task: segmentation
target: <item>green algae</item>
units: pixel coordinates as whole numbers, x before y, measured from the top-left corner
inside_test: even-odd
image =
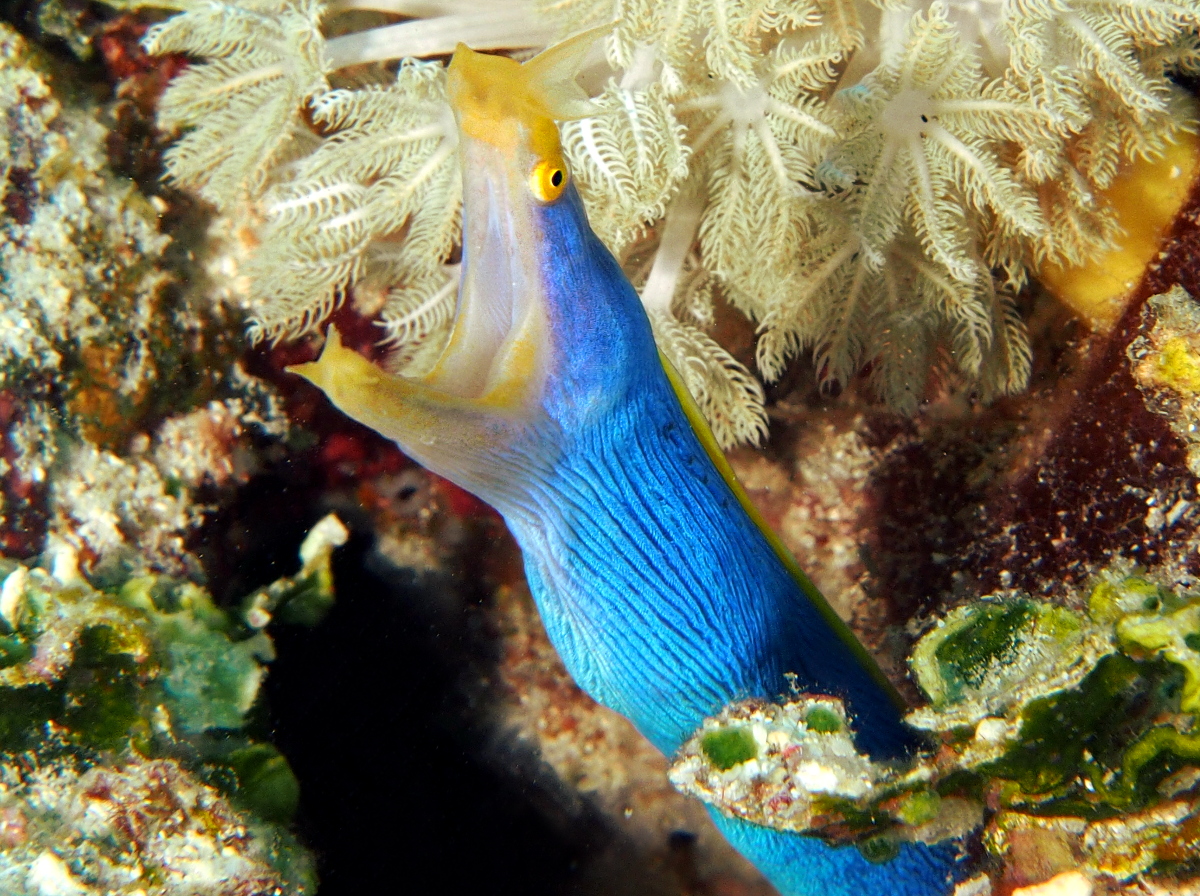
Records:
[[[1138,874],[1191,873],[1200,849],[1200,720],[1197,716],[1197,683],[1200,679],[1200,597],[1146,576],[1107,573],[1075,602],[1086,611],[1052,604],[1012,592],[996,594],[948,613],[914,647],[913,675],[931,700],[906,718],[938,739],[939,751],[884,764],[855,752],[852,729],[839,702],[824,698],[820,706],[735,704],[704,723],[700,757],[686,744],[672,768],[672,782],[731,815],[857,847],[870,861],[886,861],[894,844],[905,839],[932,843],[975,835],[998,858],[1011,848],[1068,851],[1088,870],[1126,881]],[[721,764],[707,744],[735,740],[754,719],[769,735],[749,772]],[[825,733],[819,712],[829,713],[844,730]],[[823,755],[815,738],[838,740],[837,750]]]
[[[33,657],[32,649],[28,643],[15,634],[0,636],[0,669],[25,663]]]
[[[333,602],[331,553],[348,535],[334,516],[316,525],[301,547],[301,571],[255,592],[235,609],[221,608],[195,583],[162,575],[84,579],[69,562],[51,572],[0,557],[0,651],[0,809],[30,820],[30,833],[0,852],[0,890],[24,896],[44,894],[41,875],[67,881],[78,896],[134,896],[139,893],[183,894],[163,871],[177,865],[183,852],[216,880],[286,896],[310,896],[316,888],[313,858],[286,829],[299,805],[299,784],[285,756],[267,741],[259,692],[274,646],[264,627],[276,617],[315,621]],[[119,820],[131,812],[171,821],[161,831],[154,820],[128,825]],[[75,806],[95,806],[96,818],[77,817]],[[126,868],[129,854],[138,856],[138,873],[131,876]],[[63,865],[47,866],[48,847]]]
[[[1123,655],[1107,655],[1077,688],[1032,701],[1021,711],[1021,726],[1017,738],[999,759],[979,767],[978,772],[1002,788],[1005,805],[1092,818],[1105,817],[1113,812],[1147,804],[1155,799],[1154,781],[1139,781],[1136,771],[1132,776],[1126,758],[1153,721],[1172,708],[1172,697],[1177,691],[1177,675],[1170,667],[1141,664]]]
[[[915,712],[909,718],[946,738],[955,754],[954,788],[981,796],[998,814],[987,824],[989,848],[1002,855],[1015,830],[1043,840],[1048,825],[1069,839],[1087,867],[1124,881],[1137,874],[1176,872],[1178,856],[1195,856],[1200,848],[1200,659],[1195,643],[1200,627],[1200,597],[1143,575],[1107,573],[1089,589],[1081,612],[1020,597],[973,605],[951,614],[954,626],[940,626],[926,636],[914,652],[914,671],[921,685],[944,699],[941,706]],[[989,675],[963,686],[962,668],[988,668]],[[971,719],[975,728],[964,736],[961,721]],[[1003,816],[1005,831],[996,828]]]
[[[917,681],[941,706],[913,713],[909,719],[927,730],[951,733],[966,718],[977,726],[972,734],[955,740],[961,767],[1000,795],[1006,808],[1068,813],[1094,819],[1153,804],[1158,798],[1155,787],[1192,758],[1200,657],[1185,641],[1200,625],[1200,601],[1143,576],[1102,576],[1087,594],[1087,613],[1023,598],[1001,597],[957,610],[918,644],[913,661]],[[969,680],[962,670],[987,670],[988,675]]]
[[[236,779],[236,800],[259,817],[272,822],[287,823],[293,818],[299,806],[300,792],[299,784],[285,756],[272,745],[265,743],[252,743],[233,750],[223,757],[223,761]]]
[[[1105,578],[1093,586],[1088,596],[1087,607],[1088,616],[1100,624],[1115,624],[1132,615],[1156,611],[1168,603],[1175,603],[1173,593],[1144,576],[1130,575],[1131,576]]]
[[[896,858],[900,851],[900,845],[892,838],[880,835],[862,841],[857,844],[858,849],[865,859],[874,864],[885,864]]]
[[[1200,712],[1200,650],[1196,647],[1200,638],[1200,600],[1196,600],[1172,612],[1149,615],[1130,616],[1117,623],[1117,636],[1123,648],[1132,653],[1159,656],[1178,666],[1183,671],[1185,681],[1180,698],[1181,708],[1184,712],[1193,713]]]
[[[816,707],[808,712],[804,718],[805,725],[811,730],[820,733],[835,733],[841,731],[842,727],[841,719],[832,711],[823,707]]]
[[[78,581],[65,586],[39,569],[10,572],[22,579],[23,622],[9,638],[15,655],[27,657],[0,670],[0,693],[7,693],[10,712],[0,712],[0,751],[11,753],[27,748],[46,724],[53,723],[68,741],[93,750],[123,750],[146,738],[160,706],[184,736],[215,726],[241,728],[264,672],[245,645],[233,641],[222,625],[211,624],[224,617],[205,594],[187,607],[165,612],[142,602],[139,588],[98,590]],[[37,700],[23,701],[17,695],[35,695]],[[154,584],[168,588],[172,583],[160,579]]]
[[[918,727],[937,730],[960,726],[974,726],[986,718],[1006,715],[1016,705],[1077,684],[1100,658],[1114,649],[1110,633],[1087,617],[1068,608],[1037,601],[1021,595],[1002,593],[952,611],[916,644],[909,664],[919,686],[930,697],[930,706],[910,714],[909,721]]]
[[[262,662],[270,658],[270,642],[265,635],[243,641],[232,641],[225,633],[216,632],[193,619],[172,619],[166,631],[166,671],[161,680],[163,695],[177,724],[185,732],[198,733],[214,728],[237,729],[242,727],[246,716],[257,697],[259,685],[265,674]]]
[[[754,736],[747,727],[730,727],[705,734],[701,741],[701,748],[708,759],[717,769],[726,770],[757,757],[758,751]]]
[[[1009,602],[984,605],[970,617],[970,624],[950,631],[938,644],[934,652],[945,685],[942,699],[948,702],[957,702],[967,688],[980,688],[990,670],[997,664],[1011,658],[1022,638],[1036,621],[1037,608],[1031,600],[1014,600]]]

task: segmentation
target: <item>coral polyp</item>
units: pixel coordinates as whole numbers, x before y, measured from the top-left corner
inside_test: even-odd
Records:
[[[583,75],[595,98],[594,115],[566,127],[566,149],[601,235],[623,257],[634,283],[645,283],[647,305],[674,320],[658,328],[663,350],[690,378],[723,444],[759,439],[765,430],[761,390],[747,386],[748,370],[701,337],[712,316],[714,289],[758,326],[757,366],[772,381],[801,353],[810,352],[824,386],[844,385],[866,367],[878,394],[901,411],[916,410],[936,377],[986,399],[1021,390],[1031,369],[1028,337],[1013,300],[1034,269],[1080,264],[1118,241],[1122,226],[1103,193],[1135,158],[1158,154],[1193,114],[1169,78],[1196,71],[1198,10],[1190,2],[999,2],[970,7],[938,0],[883,4],[868,0],[796,0],[762,6],[730,0],[669,5],[592,0],[507,6],[274,0],[188,9],[151,30],[146,43],[155,52],[184,52],[206,60],[174,83],[163,99],[159,121],[188,131],[167,159],[172,177],[226,209],[250,199],[267,218],[252,274],[254,333],[271,340],[310,332],[350,293],[378,311],[385,331],[400,343],[442,343],[448,330],[458,244],[459,188],[438,60],[459,41],[517,52],[596,24],[613,23]],[[405,19],[393,25],[326,37],[348,10],[370,7]],[[404,59],[397,75],[364,63]],[[258,108],[251,134],[240,110]]]

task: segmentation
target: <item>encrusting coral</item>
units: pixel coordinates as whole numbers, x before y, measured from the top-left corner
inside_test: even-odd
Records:
[[[215,502],[227,500],[289,431],[278,391],[243,367],[242,320],[199,278],[191,283],[187,259],[168,233],[168,202],[114,172],[113,149],[121,140],[93,89],[73,89],[79,72],[0,24],[0,107],[9,126],[0,154],[0,195],[6,214],[0,224],[0,753],[0,892],[17,896],[192,896],[217,892],[298,896],[315,891],[314,859],[287,829],[298,803],[298,782],[262,725],[261,687],[274,647],[265,627],[274,619],[314,624],[332,602],[331,551],[347,537],[336,517],[319,522],[302,545],[300,573],[257,589],[232,609],[219,607],[206,589],[195,533]]]
[[[312,859],[285,828],[297,806],[298,785],[285,758],[258,737],[250,714],[274,651],[264,628],[275,614],[298,621],[317,622],[332,601],[330,553],[348,537],[344,526],[332,515],[315,526],[301,547],[301,571],[248,596],[237,613],[219,609],[204,590],[189,582],[160,575],[139,575],[105,588],[95,588],[59,555],[53,572],[0,558],[0,862],[0,887],[14,896],[44,896],[49,893],[179,896],[214,892],[299,896],[316,891]]]
[[[594,95],[594,116],[564,125],[564,143],[599,233],[625,260],[651,311],[662,347],[684,375],[724,445],[764,434],[763,392],[752,375],[702,331],[712,319],[713,287],[760,326],[757,366],[771,381],[795,354],[811,350],[823,384],[843,383],[865,366],[880,394],[897,409],[914,410],[933,371],[945,372],[986,399],[1022,389],[1030,368],[1029,341],[1013,300],[1031,270],[1050,263],[1077,264],[1111,243],[1119,227],[1099,197],[1130,159],[1159,152],[1191,115],[1169,74],[1196,71],[1198,9],[1188,1],[950,4],[947,1],[803,0],[759,5],[736,2],[611,4],[608,0],[508,4],[406,3],[401,0],[255,0],[192,6],[150,30],[145,43],[152,51],[186,53],[204,60],[177,79],[162,100],[160,123],[187,131],[167,159],[172,178],[226,209],[252,199],[266,219],[252,272],[254,334],[273,339],[310,332],[353,286],[366,308],[378,305],[386,334],[405,346],[400,363],[429,357],[413,344],[442,344],[454,301],[460,201],[454,130],[444,99],[444,66],[436,60],[462,42],[517,51],[615,18],[599,59],[584,72]],[[343,13],[370,8],[410,20],[342,35]],[[403,58],[394,77],[363,64]]]
[[[734,704],[705,722],[679,753],[670,771],[673,784],[727,813],[780,829],[808,831],[836,842],[850,839],[866,854],[884,859],[906,840],[933,840],[982,828],[984,846],[1002,860],[1010,886],[1027,872],[1040,880],[1069,869],[1116,886],[1137,879],[1167,886],[1193,880],[1200,835],[1200,781],[1194,764],[1200,753],[1196,716],[1200,701],[1200,597],[1115,568],[1103,574],[1086,595],[1086,612],[1032,600],[1018,593],[997,594],[949,613],[918,642],[910,663],[931,704],[908,715],[909,723],[937,734],[939,750],[902,763],[874,763],[856,750],[839,700],[800,694],[782,706],[753,699]],[[1041,866],[1011,851],[1039,854]],[[1048,863],[1056,842],[1060,856]]]

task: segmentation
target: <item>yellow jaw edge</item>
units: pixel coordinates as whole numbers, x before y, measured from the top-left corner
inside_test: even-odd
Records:
[[[349,416],[407,447],[430,442],[431,430],[457,430],[458,436],[468,438],[490,419],[494,422],[507,419],[514,423],[530,409],[530,386],[537,381],[536,368],[540,361],[540,334],[528,333],[510,343],[498,368],[501,372],[485,394],[477,398],[456,395],[437,388],[423,381],[388,373],[343,344],[336,326],[330,325],[324,348],[316,361],[289,366],[286,370],[304,378],[322,390],[337,407]]]

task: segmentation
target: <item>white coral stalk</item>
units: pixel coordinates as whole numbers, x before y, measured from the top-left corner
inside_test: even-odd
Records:
[[[515,49],[544,46],[554,38],[558,29],[536,14],[531,3],[514,3],[476,6],[468,11],[409,21],[334,38],[328,42],[330,65],[335,68],[407,57],[423,57],[451,54],[460,41],[478,50]],[[370,8],[379,8],[374,2]]]
[[[704,208],[704,197],[694,182],[684,187],[670,205],[659,233],[659,242],[650,271],[640,293],[644,305],[650,315],[670,313],[681,290],[685,264],[693,248]]]
[[[680,374],[712,428],[719,445],[728,448],[742,442],[759,443],[768,433],[763,388],[750,371],[695,324],[710,321],[709,298],[702,288],[708,279],[698,266],[694,246],[704,206],[703,194],[694,180],[686,184],[670,205],[659,233],[659,243],[640,294],[661,351]]]

